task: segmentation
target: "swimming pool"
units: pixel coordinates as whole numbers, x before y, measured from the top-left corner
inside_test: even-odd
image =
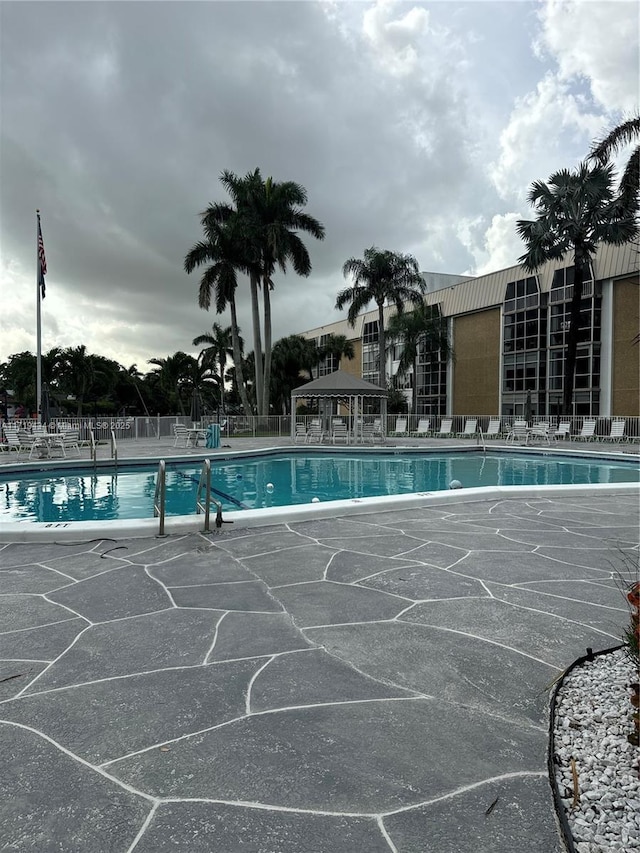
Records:
[[[454,479],[464,487],[569,485],[621,483],[638,484],[638,467],[635,461],[576,458],[553,454],[456,452],[445,453],[353,452],[281,452],[211,460],[213,494],[227,512],[282,507],[347,500],[448,490]],[[82,468],[16,472],[0,477],[0,522],[42,522],[55,525],[73,522],[152,518],[157,469],[156,464],[122,466],[110,471]],[[167,462],[166,516],[194,516],[200,464]]]

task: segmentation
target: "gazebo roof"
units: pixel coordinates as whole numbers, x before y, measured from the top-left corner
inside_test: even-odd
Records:
[[[387,390],[352,375],[340,369],[294,389],[291,395],[293,397],[388,397]]]

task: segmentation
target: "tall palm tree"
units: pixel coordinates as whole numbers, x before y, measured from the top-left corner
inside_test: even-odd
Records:
[[[623,147],[640,139],[640,114],[636,114],[615,127],[601,140],[593,144],[589,157],[590,161],[595,161],[603,165],[607,164],[612,156],[622,149]],[[640,143],[632,151],[619,184],[619,197],[623,205],[632,208],[637,211],[640,180]]]
[[[402,314],[406,301],[418,305],[421,301],[426,286],[420,274],[416,259],[412,256],[371,247],[364,251],[364,259],[350,258],[343,264],[343,275],[353,277],[353,284],[339,292],[336,301],[336,307],[339,311],[349,304],[348,317],[349,326],[354,327],[357,317],[372,300],[378,307],[379,368],[379,384],[386,388],[384,309],[385,304],[394,304],[398,314]]]
[[[222,173],[220,181],[231,197],[232,205],[217,204],[209,207],[210,215],[219,223],[232,224],[242,259],[243,270],[249,277],[252,311],[254,354],[258,354],[254,361],[256,400],[259,414],[268,414],[272,340],[270,291],[274,288],[273,276],[277,266],[284,274],[290,262],[298,275],[308,276],[312,270],[309,253],[297,232],[304,231],[319,239],[324,239],[324,227],[314,218],[301,209],[307,202],[307,192],[301,185],[291,181],[277,182],[271,178],[263,179],[258,168],[241,178],[228,170]],[[264,341],[261,324],[258,296],[258,288],[262,287],[263,307]]]
[[[518,259],[526,271],[533,273],[548,261],[561,260],[568,252],[573,255],[574,280],[570,310],[570,322],[567,334],[562,414],[570,416],[572,405],[584,267],[595,256],[598,242],[620,245],[638,236],[638,228],[635,212],[620,204],[615,191],[615,172],[611,165],[590,165],[584,161],[574,172],[564,169],[552,174],[547,183],[537,180],[531,187],[527,198],[537,217],[533,220],[519,220],[516,224],[517,232],[524,241],[527,251]]]
[[[421,353],[431,361],[437,358],[447,362],[453,354],[450,344],[446,321],[440,314],[437,306],[431,306],[421,303],[413,311],[391,316],[388,329],[389,337],[397,340],[404,346],[397,371],[404,376],[411,369],[413,373],[412,410],[414,414],[417,410],[418,372],[418,358]]]
[[[214,322],[212,326],[212,332],[200,335],[193,339],[193,345],[198,346],[204,344],[209,345],[205,351],[209,351],[211,358],[218,363],[218,379],[220,386],[219,406],[221,413],[224,409],[224,384],[227,359],[229,358],[233,359],[233,338],[231,326],[224,328],[219,324]]]
[[[213,204],[201,214],[201,221],[206,239],[195,244],[185,258],[184,267],[187,273],[191,273],[196,267],[208,264],[201,278],[199,290],[199,307],[209,311],[213,293],[215,297],[216,313],[222,314],[228,305],[230,309],[233,356],[238,393],[246,416],[250,416],[252,412],[243,371],[242,341],[238,323],[235,296],[237,285],[237,273],[249,271],[238,236],[237,215],[228,205]]]

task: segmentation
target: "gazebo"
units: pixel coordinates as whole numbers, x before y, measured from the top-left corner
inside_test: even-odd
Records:
[[[333,403],[342,404],[347,407],[355,430],[364,413],[365,401],[377,401],[382,424],[386,424],[387,404],[387,390],[343,371],[337,370],[294,389],[291,395],[291,438],[295,436],[295,415],[297,399],[319,399],[320,416],[324,426],[328,426],[327,420],[333,414],[337,414],[337,404],[334,411]],[[327,401],[332,404],[327,407]]]

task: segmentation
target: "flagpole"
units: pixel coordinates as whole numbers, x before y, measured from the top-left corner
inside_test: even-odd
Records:
[[[37,350],[36,377],[36,410],[37,418],[41,421],[42,380],[42,370],[41,351],[42,347],[41,336],[41,267],[39,247],[40,239],[40,211],[36,210],[37,217],[36,254],[36,280],[37,300],[36,323]]]

